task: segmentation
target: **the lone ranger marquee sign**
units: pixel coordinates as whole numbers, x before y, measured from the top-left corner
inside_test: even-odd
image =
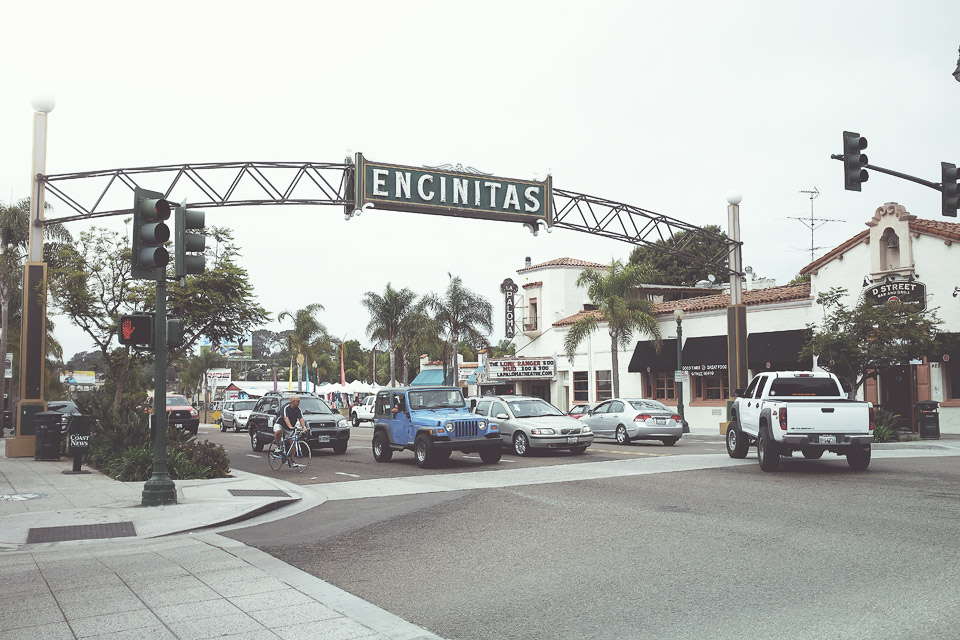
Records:
[[[875,284],[865,289],[863,294],[865,298],[877,304],[892,302],[897,302],[915,304],[922,310],[926,308],[926,289],[923,283],[916,281],[892,281]]]
[[[537,224],[542,220],[548,227],[552,226],[551,205],[552,178],[548,177],[544,182],[527,181],[454,171],[371,162],[358,152],[355,157],[354,208],[361,209],[368,204],[379,208],[402,211]]]
[[[554,358],[521,358],[517,359],[488,359],[488,381],[526,379],[535,379],[554,378],[556,374],[556,363]]]

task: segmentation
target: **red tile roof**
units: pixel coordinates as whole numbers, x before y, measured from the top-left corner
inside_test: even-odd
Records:
[[[742,292],[743,303],[747,305],[756,305],[807,299],[811,299],[811,288],[809,282],[795,285],[789,285]],[[655,315],[672,314],[674,309],[680,308],[687,312],[694,312],[726,308],[730,303],[730,293],[724,293],[657,303],[655,307]],[[580,312],[552,324],[556,327],[569,326],[588,314],[593,314],[599,322],[606,321],[601,312],[596,310]]]
[[[595,268],[602,269],[607,268],[607,265],[566,257],[554,259],[543,263],[520,269],[516,273],[525,273],[540,268],[554,266],[568,266],[586,268]]]
[[[535,281],[537,282],[528,283],[523,285],[523,288],[527,289],[528,288],[532,288],[540,286],[542,286],[543,282],[541,281]]]

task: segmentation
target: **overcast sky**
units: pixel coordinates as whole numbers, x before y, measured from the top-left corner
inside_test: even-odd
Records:
[[[810,260],[810,231],[794,217],[811,215],[807,190],[819,190],[814,216],[845,221],[825,223],[816,233],[817,256],[860,231],[878,205],[896,200],[918,217],[940,219],[939,192],[874,172],[862,193],[844,192],[841,165],[828,156],[842,152],[842,130],[856,131],[868,138],[870,163],[939,182],[940,161],[960,163],[960,84],[953,79],[960,43],[960,4],[955,1],[893,2],[448,2],[28,2],[21,0],[0,6],[0,81],[0,197],[7,201],[29,196],[33,96],[52,93],[57,105],[49,117],[47,174],[149,165],[237,161],[342,161],[347,150],[362,151],[370,160],[420,166],[462,163],[499,176],[529,179],[552,172],[555,187],[632,204],[698,225],[726,225],[726,192],[740,189],[744,264],[784,285]],[[334,335],[368,344],[364,292],[382,292],[387,282],[422,293],[444,291],[451,272],[495,305],[495,343],[503,334],[501,281],[522,267],[525,255],[536,263],[565,256],[604,263],[628,257],[631,245],[566,230],[534,237],[519,225],[377,211],[346,222],[339,207],[208,208],[206,224],[232,227],[261,303],[275,314],[319,302],[327,308],[320,318]],[[67,357],[93,343],[62,317],[55,330]],[[68,223],[74,235],[92,224],[123,230],[120,217]],[[52,218],[70,212],[51,197]]]

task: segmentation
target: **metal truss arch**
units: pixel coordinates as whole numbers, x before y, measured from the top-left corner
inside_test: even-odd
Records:
[[[38,176],[49,195],[62,202],[73,212],[69,215],[47,218],[44,223],[61,223],[112,216],[133,214],[130,208],[112,208],[106,203],[117,198],[116,190],[128,201],[144,176],[151,175],[151,187],[169,197],[177,188],[189,188],[200,195],[187,205],[194,208],[282,205],[332,205],[350,209],[353,205],[352,181],[355,167],[351,162],[332,163],[310,162],[246,162],[237,162],[164,165],[91,171]],[[646,247],[706,266],[720,275],[728,276],[732,273],[728,265],[729,253],[739,244],[723,235],[671,217],[638,207],[594,196],[554,188],[552,194],[552,226],[608,238]],[[692,253],[691,249],[700,241],[707,241],[724,247],[708,257]],[[92,205],[82,205],[78,187],[96,182],[103,186],[92,188]],[[163,175],[170,176],[166,188],[156,188]],[[216,187],[215,173],[219,175],[221,185]]]

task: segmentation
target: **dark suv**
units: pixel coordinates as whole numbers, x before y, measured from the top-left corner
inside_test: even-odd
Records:
[[[314,449],[332,448],[335,454],[345,454],[350,436],[350,422],[339,413],[332,410],[321,398],[303,393],[286,395],[272,392],[259,399],[249,416],[247,424],[253,451],[262,451],[263,447],[274,440],[274,425],[278,418],[289,404],[291,395],[299,395],[301,399],[300,408],[309,431],[305,441]]]

